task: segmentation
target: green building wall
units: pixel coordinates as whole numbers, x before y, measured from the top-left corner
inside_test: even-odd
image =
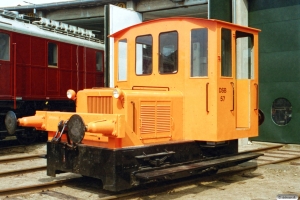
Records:
[[[229,22],[232,22],[232,0],[210,0],[210,19],[217,19]]]
[[[249,12],[249,26],[256,28],[261,29],[259,36],[259,107],[264,114],[265,120],[259,128],[259,137],[253,138],[253,140],[286,143],[296,143],[300,144],[300,0],[248,0]],[[275,124],[271,116],[273,101],[278,98],[285,98],[291,103],[292,109],[291,121],[285,125],[281,126]]]

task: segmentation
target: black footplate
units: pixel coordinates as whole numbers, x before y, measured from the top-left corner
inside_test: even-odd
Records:
[[[264,154],[254,153],[242,153],[236,155],[209,160],[198,162],[171,167],[152,170],[148,170],[137,172],[135,173],[135,177],[141,179],[147,180],[158,179],[170,179],[177,178],[183,176],[181,175],[186,176],[186,173],[190,174],[190,175],[199,173],[200,172],[210,168],[215,168],[219,169],[229,167],[248,161],[256,158]]]

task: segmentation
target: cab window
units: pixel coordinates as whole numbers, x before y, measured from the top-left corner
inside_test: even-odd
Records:
[[[57,64],[57,59],[58,61],[57,56],[58,58],[57,54],[58,56],[57,44],[53,43],[48,43],[48,67],[55,67],[59,66]]]
[[[153,42],[152,37],[151,35],[147,35],[145,36],[140,36],[136,38],[136,74],[139,75],[148,75],[152,73],[153,66],[152,65],[152,48]]]
[[[248,33],[237,31],[236,32],[236,57],[237,75],[237,79],[253,79],[254,77],[254,61],[253,42],[253,35]]]
[[[119,40],[118,45],[118,79],[119,81],[123,81],[127,80],[127,39],[122,39],[124,40]]]
[[[197,77],[208,76],[208,58],[207,60],[208,52],[208,48],[207,44],[208,36],[208,31],[205,27],[201,29],[197,29],[191,30],[191,77]]]
[[[223,28],[222,27],[221,34],[221,76],[226,77],[232,77],[232,49],[231,34],[231,30]]]
[[[0,33],[0,60],[10,61],[9,56],[10,49],[9,46],[9,41],[10,37],[9,35],[4,33]]]
[[[101,72],[103,71],[103,56],[102,52],[96,52],[96,71]]]
[[[178,70],[178,32],[174,31],[172,32],[161,33],[159,36],[159,73],[162,74],[169,74],[176,73]]]

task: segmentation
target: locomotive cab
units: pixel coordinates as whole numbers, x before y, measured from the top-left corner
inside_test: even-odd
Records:
[[[238,154],[237,138],[258,136],[258,34],[259,30],[216,20],[177,17],[144,22],[124,29],[111,35],[114,39],[114,87],[85,89],[77,92],[76,97],[73,91],[68,92],[68,98],[76,100],[76,112],[57,112],[37,111],[35,116],[17,119],[17,125],[32,127],[49,132],[49,140],[47,144],[47,174],[53,176],[60,172],[74,172],[87,176],[95,177],[102,180],[104,189],[118,191],[149,182],[184,177],[193,174],[201,174],[210,171],[215,172],[221,168],[232,166],[259,156],[258,153]],[[7,117],[7,126],[14,127],[15,116],[10,113]]]
[[[257,136],[258,110],[258,30],[234,25],[216,20],[170,18],[166,24],[164,20],[158,20],[133,26],[111,35],[115,38],[115,86],[121,88],[129,88],[136,92],[150,90],[146,96],[137,96],[136,100],[128,99],[127,103],[134,102],[138,118],[135,123],[137,133],[141,138],[148,137],[143,133],[143,129],[150,129],[149,124],[157,128],[161,126],[170,128],[168,140],[193,140],[217,142],[247,137]],[[142,111],[145,106],[155,106],[152,116],[143,117]],[[164,121],[159,119],[160,107],[168,106],[169,111],[163,116],[169,116]],[[160,93],[158,98],[150,99],[152,93]],[[156,132],[155,138],[159,138],[160,133]],[[163,94],[171,99],[166,99]],[[163,133],[160,137],[166,137]],[[173,97],[171,93],[176,93]]]

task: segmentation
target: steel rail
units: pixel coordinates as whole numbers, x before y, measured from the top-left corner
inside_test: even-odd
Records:
[[[1,146],[0,149],[0,154],[3,151],[11,150],[12,151],[16,149],[22,149],[22,150],[24,149],[25,150],[29,148],[34,146],[39,145],[46,144],[42,142],[37,142],[39,143],[34,143],[30,145],[24,145],[20,144],[16,145],[3,146],[5,147]],[[12,139],[8,140],[4,140],[0,141],[1,143],[10,142],[18,141],[15,139]],[[15,131],[20,131],[25,129],[18,129]],[[0,133],[2,132],[1,130]],[[10,136],[6,137],[7,138]],[[7,132],[6,130],[5,132]]]
[[[44,158],[47,156],[44,154],[37,154],[33,155],[29,155],[17,157],[3,158],[0,159],[0,163],[5,163],[19,161],[33,159]]]
[[[0,177],[9,176],[20,174],[28,173],[33,172],[45,170],[47,169],[47,166],[45,165],[43,166],[39,166],[28,168],[21,169],[17,170],[13,170],[9,171],[0,172]]]
[[[271,162],[266,161],[265,163],[260,163],[254,166],[242,167],[244,168],[229,170],[231,171],[226,171],[219,173],[215,174],[218,175],[224,175],[232,173],[237,173],[243,171],[249,170],[251,169],[255,169],[259,167],[267,165],[274,164],[282,163],[294,160],[300,159],[300,155],[296,156],[294,156],[283,159],[270,161]]]
[[[10,146],[0,147],[0,152],[6,150],[12,149],[13,151],[13,149],[22,148],[26,148],[26,145],[16,145],[14,146]]]
[[[279,144],[281,145],[276,145],[267,147],[257,148],[259,149],[249,150],[242,151],[239,153],[245,153],[258,152],[274,149],[278,149],[284,146],[285,145]]]
[[[4,189],[0,189],[0,196],[15,195],[21,193],[28,193],[34,191],[47,189],[61,186],[66,183],[72,182],[75,181],[73,182],[79,181],[77,180],[81,178],[73,178],[69,179],[61,180],[50,182],[37,184],[24,186],[9,188]]]

